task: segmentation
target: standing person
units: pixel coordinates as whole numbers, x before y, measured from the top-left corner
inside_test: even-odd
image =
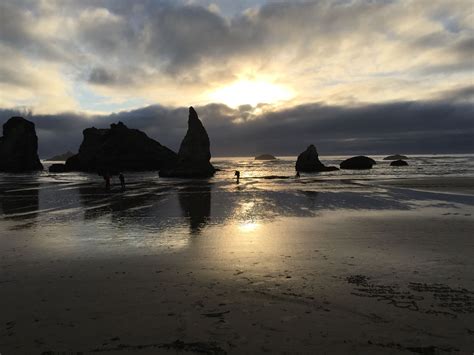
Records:
[[[234,176],[236,176],[237,179],[236,182],[239,183],[240,175],[240,171],[236,170]]]
[[[106,191],[110,191],[110,174],[107,172],[104,174],[105,186]]]
[[[125,179],[123,174],[121,173],[119,173],[119,179],[121,184],[121,188],[123,192],[125,189]]]

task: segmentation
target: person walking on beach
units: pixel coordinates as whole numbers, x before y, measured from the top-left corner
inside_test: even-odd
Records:
[[[121,173],[119,173],[119,178],[121,186],[122,191],[126,190],[125,189],[125,179],[123,174]]]
[[[234,176],[236,176],[237,179],[236,182],[239,183],[240,177],[240,171],[236,170]]]
[[[105,181],[105,187],[106,191],[110,191],[110,175],[107,171],[103,176]]]

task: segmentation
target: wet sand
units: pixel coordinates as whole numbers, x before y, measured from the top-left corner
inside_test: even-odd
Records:
[[[470,177],[426,177],[422,178],[401,178],[377,181],[378,184],[385,186],[408,188],[426,191],[438,192],[442,192],[474,195],[474,178]]]
[[[293,191],[271,192],[252,183],[235,186],[200,183],[176,184],[165,188],[142,183],[132,184],[125,194],[103,194],[94,182],[74,185],[52,183],[35,185],[27,181],[30,190],[21,189],[11,200],[12,189],[3,186],[0,248],[0,288],[2,303],[0,338],[0,353],[5,354],[29,354],[66,351],[115,354],[198,353],[222,354],[226,353],[419,354],[472,353],[474,340],[474,238],[474,197],[407,190],[400,191],[343,182],[331,191],[328,187],[304,182]]]

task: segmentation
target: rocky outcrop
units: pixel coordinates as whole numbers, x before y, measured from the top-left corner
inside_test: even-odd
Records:
[[[395,154],[396,155],[391,155],[384,158],[383,160],[399,160],[408,159],[408,157],[403,155]]]
[[[48,171],[52,173],[60,173],[67,172],[66,166],[65,164],[55,163],[56,164],[52,164],[49,168]]]
[[[339,170],[337,167],[331,166],[326,166],[320,162],[318,154],[315,145],[310,145],[307,149],[298,156],[297,161],[295,166],[295,170],[299,172],[319,172]]]
[[[136,171],[159,170],[165,167],[171,166],[176,163],[177,155],[172,151],[158,142],[150,138],[143,132],[139,130],[129,128],[121,122],[117,124],[112,124],[110,129],[106,129],[88,128],[83,131],[83,141],[77,154],[67,159],[65,166],[66,171],[106,172],[113,173],[121,171]]]
[[[343,169],[362,170],[367,169],[371,169],[374,164],[376,164],[375,160],[365,156],[357,156],[345,160],[340,164],[340,168]]]
[[[390,165],[391,166],[408,166],[408,163],[406,161],[399,159],[401,160],[396,160],[391,162]]]
[[[37,153],[38,145],[38,141],[34,123],[27,120],[22,117],[11,117],[3,126],[3,137],[0,137],[0,171],[16,173],[42,170],[43,168]]]
[[[193,107],[189,108],[188,128],[187,132],[182,142],[179,150],[177,163],[170,169],[166,169],[160,170],[159,175],[163,177],[199,178],[203,178],[213,176],[216,170],[215,169],[210,162],[211,155],[210,152],[210,143],[208,135],[197,114]]]
[[[261,154],[263,155],[259,155],[255,157],[255,160],[275,160],[276,158],[275,156],[268,154]]]
[[[50,158],[46,159],[46,161],[66,161],[66,160],[76,154],[72,153],[74,152],[67,151],[67,152],[62,154],[56,155]]]

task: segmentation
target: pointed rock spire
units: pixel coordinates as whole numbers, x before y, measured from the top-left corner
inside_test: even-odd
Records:
[[[187,132],[181,144],[178,155],[178,161],[175,167],[171,169],[160,170],[160,176],[165,177],[176,177],[191,178],[196,177],[200,178],[213,176],[215,169],[210,162],[211,155],[210,152],[210,141],[208,135],[197,114],[193,107],[189,108],[188,128]]]

